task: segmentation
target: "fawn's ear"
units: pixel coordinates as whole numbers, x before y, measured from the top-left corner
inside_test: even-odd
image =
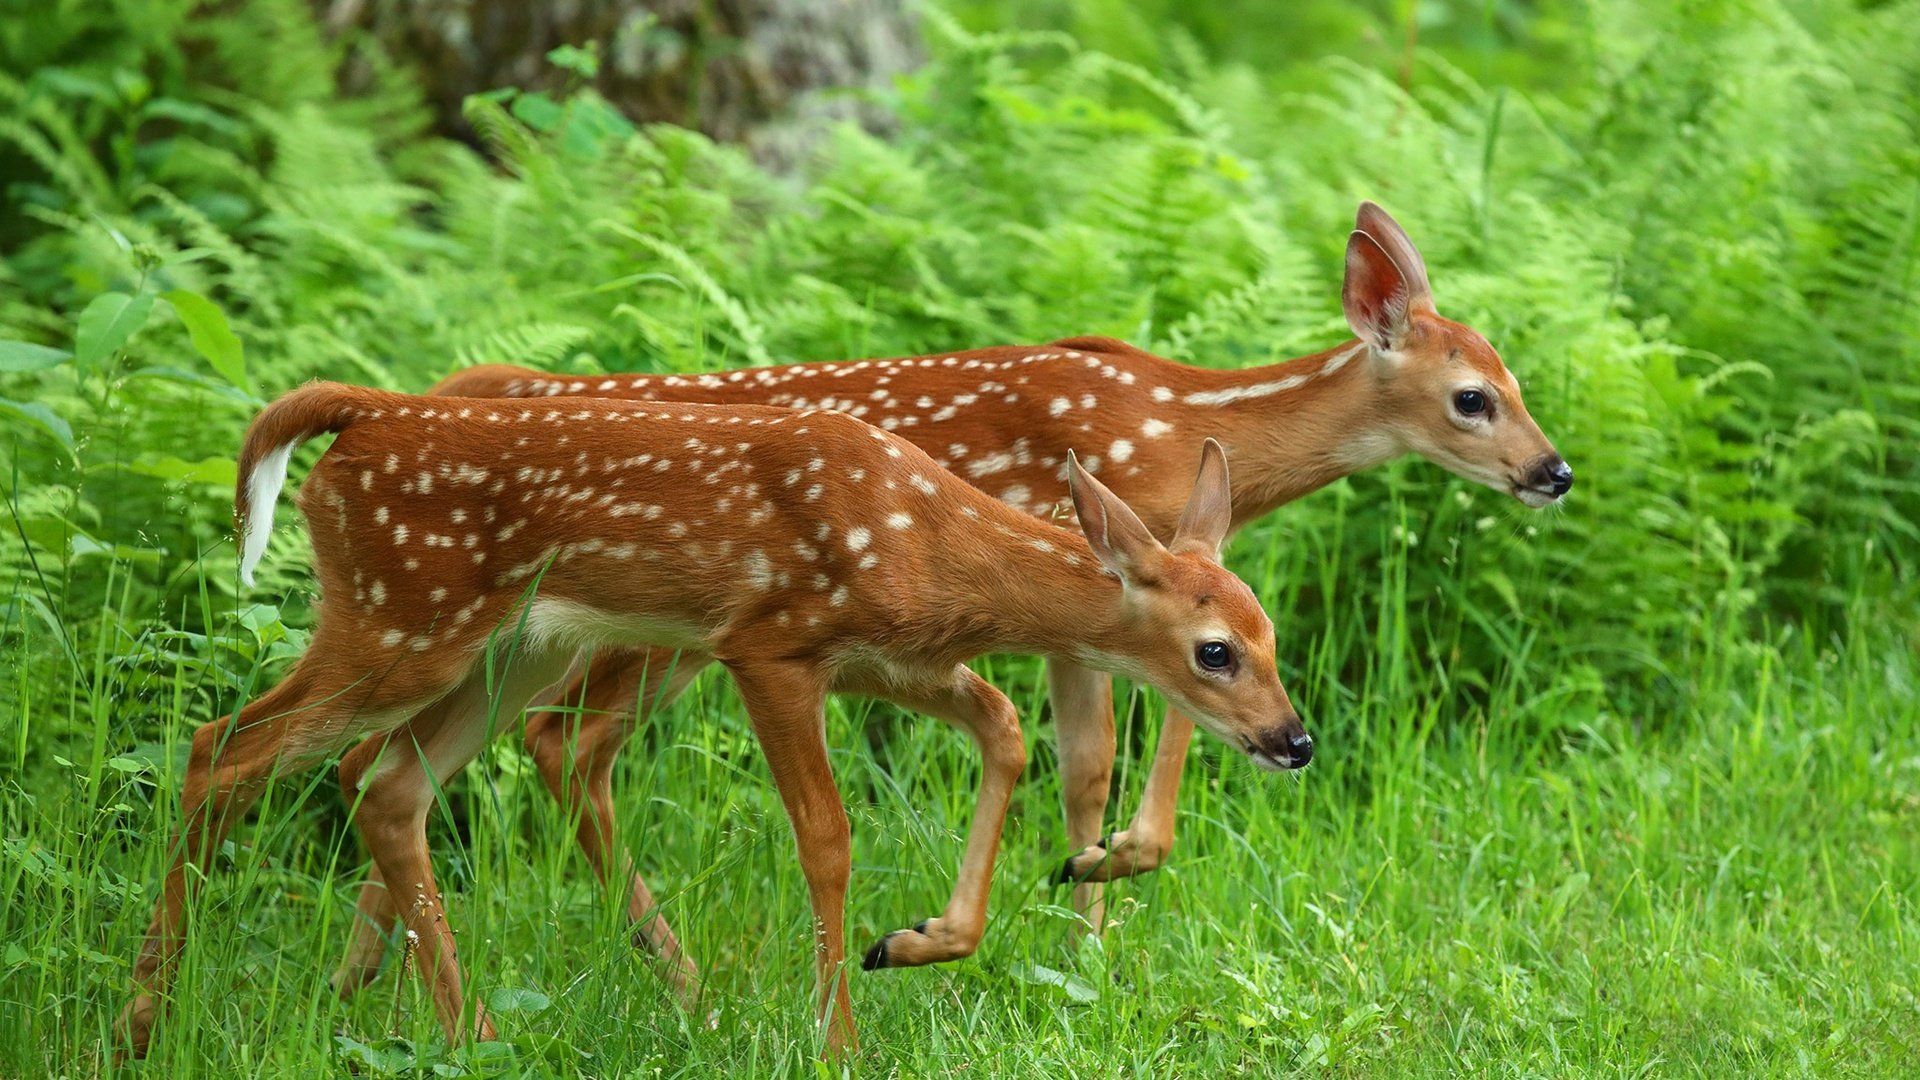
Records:
[[[1432,296],[1424,260],[1405,230],[1381,207],[1370,201],[1362,201],[1356,215],[1356,230],[1366,234],[1384,251],[1400,272],[1406,284],[1409,307],[1413,310],[1433,311]]]
[[[1342,299],[1345,316],[1354,334],[1377,349],[1390,351],[1408,330],[1411,296],[1405,276],[1381,246],[1366,233],[1356,230],[1350,234],[1347,248]]]
[[[1068,477],[1070,493],[1085,538],[1095,557],[1107,571],[1118,577],[1128,586],[1148,585],[1157,580],[1160,566],[1167,552],[1130,508],[1082,467],[1074,453],[1068,452]]]
[[[1215,439],[1207,438],[1204,442],[1194,488],[1179,520],[1170,551],[1191,551],[1218,563],[1222,546],[1232,524],[1231,492],[1226,457],[1223,449]]]

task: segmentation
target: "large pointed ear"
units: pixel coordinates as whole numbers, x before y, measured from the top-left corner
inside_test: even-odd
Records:
[[[1431,291],[1424,260],[1406,232],[1382,207],[1370,201],[1362,201],[1356,215],[1356,230],[1367,234],[1388,256],[1400,271],[1408,289],[1409,307],[1414,310],[1433,310]]]
[[[1204,442],[1194,488],[1178,523],[1170,550],[1191,551],[1218,563],[1222,546],[1232,524],[1231,494],[1226,458],[1223,448],[1211,437]]]
[[[1410,296],[1405,277],[1383,248],[1366,233],[1356,230],[1350,234],[1347,248],[1342,300],[1347,321],[1356,335],[1377,349],[1391,350],[1409,328]]]
[[[1070,493],[1085,538],[1095,557],[1105,569],[1130,586],[1146,585],[1156,581],[1165,550],[1130,508],[1082,467],[1070,450],[1067,462]]]

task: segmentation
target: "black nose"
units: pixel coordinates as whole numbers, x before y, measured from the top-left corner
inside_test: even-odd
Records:
[[[1535,460],[1528,474],[1528,485],[1538,491],[1549,493],[1556,498],[1562,496],[1571,489],[1573,482],[1573,470],[1558,454],[1549,453]]]
[[[1572,468],[1562,459],[1557,458],[1547,467],[1547,474],[1553,494],[1557,497],[1563,495],[1570,490],[1573,485],[1574,476]]]
[[[1310,736],[1303,732],[1291,737],[1288,743],[1290,754],[1289,765],[1293,768],[1299,768],[1306,765],[1311,761],[1313,754],[1313,742]]]

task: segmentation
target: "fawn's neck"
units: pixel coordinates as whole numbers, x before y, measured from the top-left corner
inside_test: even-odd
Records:
[[[1244,523],[1338,479],[1395,458],[1408,451],[1373,398],[1374,360],[1369,347],[1355,339],[1332,349],[1269,366],[1235,370],[1191,369],[1203,373],[1170,404],[1180,409],[1190,427],[1219,439],[1230,455],[1235,523]]]
[[[949,609],[940,632],[949,645],[970,657],[988,652],[1054,656],[1113,672],[1125,616],[1125,599],[1120,581],[1103,570],[1079,535],[993,503],[979,521],[979,542],[952,544],[936,571],[943,580],[935,594],[972,599],[963,617],[953,618],[960,609]]]

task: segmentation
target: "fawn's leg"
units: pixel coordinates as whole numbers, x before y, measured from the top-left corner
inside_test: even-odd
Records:
[[[1195,727],[1190,719],[1170,708],[1164,722],[1138,811],[1127,829],[1117,831],[1068,858],[1062,877],[1093,882],[1116,880],[1151,871],[1162,865],[1173,843],[1178,792],[1187,751]]]
[[[642,877],[634,871],[629,853],[618,845],[610,777],[619,751],[635,728],[675,700],[713,660],[706,654],[665,649],[603,649],[595,656],[590,670],[572,682],[558,702],[578,705],[577,711],[547,709],[528,715],[526,744],[550,793],[576,822],[576,840],[599,881],[627,882],[627,916],[634,929],[633,944],[659,958],[659,969],[685,1005],[692,1006],[697,996],[697,968],[682,950]]]
[[[826,755],[823,707],[826,685],[809,665],[789,661],[754,662],[732,660],[728,662],[791,822],[814,916],[819,1021],[827,1027],[827,1049],[830,1055],[858,1047],[845,979],[844,904],[851,864],[849,822]]]
[[[1111,678],[1107,674],[1052,658],[1047,666],[1050,697],[1057,741],[1069,847],[1077,853],[1066,861],[1059,880],[1075,883],[1072,900],[1075,910],[1083,913],[1095,934],[1104,926],[1103,886],[1081,880],[1076,870],[1078,854],[1100,838],[1116,749]]]
[[[212,851],[258,797],[270,776],[310,766],[340,749],[358,733],[403,717],[443,690],[448,673],[423,662],[403,671],[380,671],[378,661],[364,662],[350,642],[320,625],[308,650],[283,681],[232,716],[209,722],[196,730],[182,787],[180,824],[172,843],[172,857],[148,932],[134,965],[135,995],[118,1018],[118,1040],[135,1057],[146,1055],[161,999],[168,987],[186,933],[188,864],[205,871]]]
[[[367,878],[359,890],[349,944],[345,956],[330,978],[330,983],[338,996],[345,1000],[373,981],[377,975],[392,931],[400,915],[377,865],[370,866]],[[343,790],[351,787],[342,776]],[[350,799],[349,812],[355,809]]]
[[[450,1043],[461,1041],[463,996],[454,938],[431,866],[424,828],[438,788],[468,763],[497,731],[511,722],[533,695],[565,672],[570,654],[555,651],[516,655],[495,668],[491,687],[485,671],[474,670],[454,691],[424,708],[398,730],[356,746],[342,763],[341,773],[355,822],[413,942],[418,969],[429,986],[439,1020]],[[477,1038],[492,1039],[493,1028],[476,1002],[471,1030]]]
[[[1027,757],[1015,707],[1004,695],[965,666],[955,668],[951,685],[909,695],[892,688],[883,694],[892,701],[948,721],[971,735],[982,752],[983,770],[975,812],[953,892],[942,914],[908,929],[888,933],[867,952],[862,965],[866,969],[923,965],[972,955],[983,935],[994,861],[1012,792]]]
[[[635,700],[641,718],[671,703],[712,660],[703,654],[625,648],[600,650],[588,675],[574,678],[553,702],[577,704],[578,710],[546,708],[527,715],[526,744],[549,791],[569,815],[576,815],[576,839],[598,879],[606,883],[612,866],[614,879],[628,881],[628,919],[635,927],[632,943],[659,958],[659,969],[684,1005],[691,1007],[697,998],[698,973],[664,920],[645,881],[631,869],[631,860],[615,841],[611,773],[617,754],[633,728]],[[376,864],[360,894],[354,934],[347,953],[333,977],[333,986],[345,998],[374,979],[399,912]]]

